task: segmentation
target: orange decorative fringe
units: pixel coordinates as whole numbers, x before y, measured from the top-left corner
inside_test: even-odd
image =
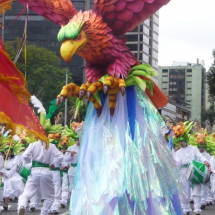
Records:
[[[22,103],[26,102],[25,101],[23,98],[23,97],[28,101],[30,101],[31,97],[31,95],[24,86],[19,86],[13,82],[11,81],[15,80],[19,80],[18,78],[14,77],[7,77],[2,74],[0,74],[0,83],[3,82],[8,83],[10,86],[13,92],[17,97],[20,101]]]
[[[14,135],[18,133],[22,133],[24,132],[29,136],[33,135],[35,139],[40,140],[46,143],[46,149],[50,148],[49,147],[49,139],[44,135],[33,130],[30,130],[25,127],[25,126],[14,123],[12,121],[6,114],[0,111],[0,124],[4,124],[5,122],[7,130],[12,130],[11,133],[11,135]]]
[[[19,78],[23,81],[24,86],[27,86],[27,82],[25,78],[23,73],[20,71],[19,70],[13,62],[10,57],[5,51],[1,50],[0,50],[5,57],[6,57],[9,62],[10,60],[11,65],[13,65],[13,66],[16,71],[16,73],[17,71],[20,76]]]
[[[3,2],[0,0],[0,14],[7,12],[5,11],[11,9],[11,3],[15,0],[11,0],[3,1]]]

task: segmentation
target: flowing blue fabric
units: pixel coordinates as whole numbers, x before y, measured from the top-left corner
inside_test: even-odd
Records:
[[[171,130],[169,142],[169,146],[172,151],[173,145],[173,135],[172,130]]]
[[[180,189],[178,180],[179,176],[176,168],[168,145],[164,137],[165,129],[165,125],[160,115],[145,93],[144,93],[137,87],[127,87],[126,92],[123,98],[120,93],[117,94],[116,107],[114,117],[110,116],[109,101],[109,96],[100,95],[103,106],[101,117],[97,117],[95,109],[90,102],[86,117],[83,135],[81,139],[81,146],[74,184],[70,205],[70,215],[175,215],[182,215],[178,195]]]
[[[129,123],[131,135],[132,135],[132,139],[134,139],[135,131],[135,127],[136,105],[135,98],[136,100],[134,86],[131,86],[126,88],[127,100],[128,116]]]

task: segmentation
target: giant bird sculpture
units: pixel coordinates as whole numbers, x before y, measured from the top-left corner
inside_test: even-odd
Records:
[[[134,29],[140,23],[147,19],[164,5],[171,0],[94,0],[93,9],[83,12],[81,11],[77,12],[71,1],[65,0],[18,0],[23,5],[29,4],[29,8],[41,15],[54,22],[62,27],[58,35],[58,40],[62,43],[61,50],[62,58],[69,63],[73,55],[77,52],[86,62],[86,73],[87,83],[80,87],[73,84],[66,85],[57,99],[57,105],[64,102],[67,97],[73,96],[81,98],[86,97],[93,102],[99,116],[101,113],[101,106],[92,94],[103,88],[105,93],[110,94],[110,111],[112,116],[114,114],[116,95],[120,89],[123,95],[127,84],[123,81],[127,76],[131,68],[140,64],[133,54],[125,44],[126,40],[125,33]],[[156,108],[162,107],[167,104],[167,98],[160,90],[154,82],[154,90],[153,97],[147,88],[146,92]],[[99,79],[107,73],[109,77],[102,83]],[[142,78],[148,80],[152,78],[146,76]]]
[[[125,45],[126,41],[125,33],[134,29],[140,23],[147,19],[161,7],[169,2],[169,0],[94,0],[93,10],[77,12],[70,1],[66,0],[17,0],[24,5],[29,4],[30,9],[56,23],[62,26],[58,34],[58,40],[62,43],[61,50],[62,58],[69,63],[76,52],[86,60],[86,74],[87,82],[79,87],[72,83],[65,86],[57,97],[57,105],[63,102],[67,97],[74,96],[78,98],[78,102],[83,98],[88,98],[91,102],[88,107],[83,133],[80,133],[81,145],[79,156],[71,156],[77,166],[70,206],[70,214],[75,215],[87,214],[92,215],[116,215],[121,214],[126,215],[130,214],[141,215],[182,215],[178,194],[179,188],[178,175],[170,152],[164,138],[164,123],[156,108],[166,106],[167,98],[152,80],[151,76],[155,74],[154,70],[148,65],[139,63],[135,57]]]

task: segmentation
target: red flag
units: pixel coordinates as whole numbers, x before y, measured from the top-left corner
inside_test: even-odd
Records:
[[[26,86],[26,82],[24,77],[22,73],[16,67],[2,47],[3,47],[0,37],[0,98],[0,123],[6,123],[6,127],[12,130],[12,135],[17,132],[21,132],[25,131],[28,135],[34,135],[35,138],[40,140],[46,142],[48,147],[48,139],[45,132],[40,123],[38,119],[31,108],[28,102],[31,96],[27,90],[25,86]]]

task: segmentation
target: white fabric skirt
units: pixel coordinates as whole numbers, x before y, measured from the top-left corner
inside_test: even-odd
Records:
[[[13,198],[17,197],[17,198],[23,193],[24,189],[24,184],[21,176],[16,172],[15,172],[12,177],[8,178],[4,178],[4,183],[3,198],[7,198],[8,197]]]

